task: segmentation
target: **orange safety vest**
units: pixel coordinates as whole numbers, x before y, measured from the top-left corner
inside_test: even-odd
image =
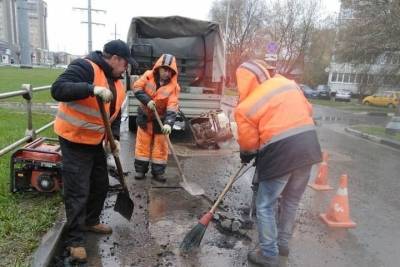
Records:
[[[95,96],[89,96],[89,97],[79,100],[67,102],[60,102],[59,105],[55,121],[54,128],[55,133],[63,138],[76,143],[95,145],[99,144],[103,140],[105,133],[105,129],[97,101]],[[116,97],[115,111],[109,122],[113,122],[117,116],[120,110],[125,97],[125,90],[121,81],[115,81]],[[105,74],[98,65],[89,60],[94,70],[94,78],[93,85],[108,88],[109,86]],[[105,109],[108,115],[110,108],[110,103],[105,103]]]
[[[235,111],[235,117],[238,129],[238,140],[241,150],[251,152],[255,152],[262,149],[268,145],[304,132],[314,130],[315,126],[312,117],[312,107],[294,81],[289,80],[283,76],[277,75],[271,78],[267,70],[261,65],[256,62],[246,62],[239,67],[236,74],[237,76],[239,95],[239,103]]]
[[[178,112],[178,100],[180,91],[180,87],[177,81],[178,74],[178,70],[175,57],[167,54],[163,54],[157,61],[154,65],[152,70],[147,71],[134,83],[133,87],[133,91],[136,92],[139,90],[144,90],[147,95],[156,103],[157,111],[162,118],[167,110]],[[172,69],[176,73],[172,77],[169,83],[157,89],[157,87],[154,75],[155,71],[162,66],[166,66]],[[141,104],[142,109],[147,113],[148,122],[149,121],[153,120],[153,113],[148,108]]]

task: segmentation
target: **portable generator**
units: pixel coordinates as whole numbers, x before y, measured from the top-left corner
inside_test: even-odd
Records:
[[[58,140],[49,138],[38,138],[16,151],[12,154],[10,162],[10,186],[11,192],[23,192],[28,191],[51,192],[59,191],[62,186],[61,173],[61,161],[62,157]]]

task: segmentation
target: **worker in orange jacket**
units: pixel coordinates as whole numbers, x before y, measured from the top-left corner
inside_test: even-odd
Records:
[[[135,152],[135,179],[144,179],[149,167],[151,161],[151,173],[154,180],[165,183],[166,179],[164,175],[168,158],[168,144],[165,136],[170,134],[175,121],[178,108],[178,100],[180,89],[178,82],[178,71],[175,56],[168,54],[163,54],[156,62],[152,69],[147,71],[133,84],[132,89],[135,95],[141,104],[138,108],[137,122],[138,128],[136,137]],[[154,115],[156,109],[164,125],[160,127]]]
[[[247,61],[238,67],[236,74],[239,96],[239,102],[234,113],[238,129],[238,142],[240,146],[240,156],[243,163],[249,163],[254,157],[256,161],[256,168],[258,175],[258,191],[256,195],[256,209],[259,240],[259,247],[248,254],[249,261],[264,266],[278,266],[279,255],[288,256],[289,250],[288,243],[292,235],[297,207],[307,185],[312,165],[321,161],[321,151],[312,116],[312,107],[303,94],[296,83],[280,75],[276,74],[272,66],[263,61]],[[279,221],[275,221],[275,216],[277,201],[281,195]]]
[[[66,228],[65,246],[72,262],[85,262],[87,258],[85,246],[85,232],[90,231],[102,234],[111,234],[111,227],[100,222],[100,215],[107,195],[108,185],[108,176],[106,158],[103,146],[106,131],[96,98],[100,98],[104,103],[106,111],[109,115],[114,139],[119,140],[120,133],[121,111],[122,104],[125,99],[125,89],[120,80],[121,76],[127,68],[128,64],[137,65],[131,57],[127,44],[120,40],[109,41],[104,46],[103,51],[94,51],[84,58],[80,58],[72,62],[53,84],[51,89],[51,93],[54,99],[60,102],[54,125],[54,129],[59,139],[63,160],[62,175],[64,191],[64,199],[67,221]],[[117,140],[117,150],[113,152],[118,154],[120,145]]]

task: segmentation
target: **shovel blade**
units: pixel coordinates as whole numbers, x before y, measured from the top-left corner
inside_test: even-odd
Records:
[[[196,183],[188,182],[180,182],[180,186],[191,195],[194,196],[204,195],[205,193],[204,189],[197,184]]]
[[[134,205],[134,204],[130,197],[129,192],[125,191],[121,191],[123,192],[118,193],[114,208],[114,212],[115,211],[119,213],[125,218],[129,221],[131,218],[133,213]]]

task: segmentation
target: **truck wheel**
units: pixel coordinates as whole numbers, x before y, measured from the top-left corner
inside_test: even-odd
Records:
[[[129,130],[129,131],[134,132],[136,132],[137,128],[136,120],[136,116],[129,116],[128,126]]]

